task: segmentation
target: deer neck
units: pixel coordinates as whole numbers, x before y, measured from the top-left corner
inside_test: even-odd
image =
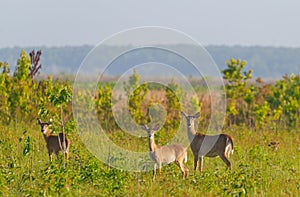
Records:
[[[151,137],[149,138],[148,139],[150,152],[152,152],[156,150],[159,146],[155,144],[155,142],[154,137]]]
[[[49,138],[50,134],[50,130],[48,128],[43,134],[45,141],[47,142]]]
[[[194,124],[191,124],[190,128],[189,126],[187,130],[188,130],[188,137],[190,142],[193,140],[196,134],[196,133],[195,129]]]

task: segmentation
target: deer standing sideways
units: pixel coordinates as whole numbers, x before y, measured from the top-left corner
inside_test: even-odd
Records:
[[[182,178],[185,179],[188,175],[188,170],[183,163],[187,161],[187,148],[180,144],[176,144],[164,146],[160,146],[155,143],[154,135],[157,130],[159,129],[159,125],[156,125],[153,129],[149,128],[145,125],[144,126],[143,124],[142,129],[146,131],[148,135],[148,139],[149,145],[150,155],[151,159],[156,163],[154,163],[153,172],[153,181],[155,178],[156,172],[156,168],[158,165],[159,174],[161,171],[162,163],[170,163],[175,161],[176,165],[179,167],[182,172]]]
[[[193,116],[189,116],[182,112],[182,114],[186,119],[187,125],[188,135],[190,142],[190,146],[194,156],[194,172],[197,170],[198,160],[200,164],[200,172],[202,172],[203,168],[203,157],[216,157],[218,156],[225,162],[229,169],[233,168],[232,167],[230,160],[229,162],[230,153],[233,154],[234,150],[233,142],[232,137],[226,134],[212,135],[214,136],[199,134],[201,133],[196,133],[194,126],[195,119],[199,118],[200,114],[200,112],[197,113]]]
[[[70,145],[70,140],[66,139],[66,138],[65,134],[61,133],[60,132],[58,136],[56,135],[51,135],[50,132],[49,125],[52,123],[48,122],[44,123],[39,119],[37,117],[37,122],[41,127],[41,131],[43,134],[46,144],[48,151],[50,161],[52,161],[52,153],[55,153],[57,156],[59,151],[63,151],[61,152],[65,155],[66,161],[68,158],[68,153]]]

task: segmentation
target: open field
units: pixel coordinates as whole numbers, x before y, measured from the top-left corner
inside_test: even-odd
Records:
[[[22,123],[5,126],[1,125],[0,130],[1,155],[0,164],[0,196],[39,196],[43,195],[50,196],[60,195],[65,196],[191,196],[289,196],[298,196],[300,188],[300,134],[299,130],[287,131],[281,131],[277,134],[273,131],[258,131],[254,132],[242,127],[235,127],[225,132],[234,137],[234,143],[235,151],[231,158],[233,165],[233,171],[227,170],[225,164],[218,158],[204,158],[204,171],[201,175],[198,170],[194,175],[192,154],[189,148],[187,166],[191,172],[187,180],[182,180],[180,172],[175,164],[164,166],[161,174],[157,176],[156,181],[152,181],[152,172],[130,172],[114,169],[110,169],[91,155],[82,143],[75,131],[67,135],[71,140],[70,158],[64,169],[63,164],[62,154],[50,164],[45,143],[39,127],[34,121],[27,124]],[[148,147],[146,139],[135,138],[131,140],[132,149],[141,146],[144,152]],[[114,135],[120,146],[128,143],[117,131]],[[272,141],[280,141],[280,148],[275,151],[267,145]]]
[[[91,92],[84,92],[82,86],[90,84],[77,84],[77,88],[72,89],[73,82],[65,79],[55,79],[51,76],[38,80],[34,78],[40,68],[38,55],[33,63],[25,51],[22,51],[15,71],[12,76],[8,64],[0,62],[0,123],[0,196],[7,196],[300,196],[300,190],[300,75],[291,74],[271,83],[266,83],[260,78],[250,83],[252,70],[243,71],[246,61],[232,59],[226,62],[228,68],[222,71],[226,84],[226,106],[221,106],[225,93],[218,97],[214,88],[207,93],[201,79],[189,79],[195,91],[190,94],[183,91],[175,80],[164,86],[159,86],[154,83],[140,83],[140,75],[135,71],[124,84],[125,93],[113,97],[114,82],[104,82]],[[201,112],[195,127],[201,132],[217,130],[222,127],[216,123],[223,122],[222,113],[224,118],[223,132],[232,136],[234,141],[234,153],[230,159],[234,169],[228,170],[225,164],[219,158],[204,158],[204,173],[193,172],[193,154],[188,148],[188,160],[186,165],[191,173],[186,180],[181,180],[181,173],[176,165],[172,164],[163,167],[162,173],[152,182],[152,172],[129,172],[125,170],[115,169],[99,161],[83,143],[86,138],[98,153],[106,158],[111,158],[111,162],[126,162],[126,154],[118,155],[113,152],[109,155],[105,145],[99,143],[94,145],[102,131],[114,143],[121,148],[133,151],[145,152],[145,158],[149,150],[147,137],[139,134],[145,131],[137,127],[133,130],[138,135],[130,135],[123,130],[116,118],[118,115],[126,126],[149,124],[160,124],[161,128],[155,137],[157,144],[162,145],[168,144],[184,120],[181,114],[182,109],[188,113]],[[53,119],[51,131],[58,134],[64,124],[64,130],[71,142],[69,162],[65,162],[61,154],[49,162],[46,145],[40,126],[36,122],[36,118],[46,121]],[[269,146],[270,142],[279,142],[278,148]],[[150,108],[158,104],[162,109]],[[181,133],[177,139],[188,133]],[[212,123],[217,127],[208,128]],[[113,107],[118,108],[113,115]],[[215,113],[216,119],[210,118]],[[80,119],[82,124],[75,124]],[[212,100],[216,102],[214,108]],[[98,129],[101,124],[102,130]]]

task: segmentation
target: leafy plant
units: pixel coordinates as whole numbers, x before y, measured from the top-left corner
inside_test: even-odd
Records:
[[[244,71],[243,70],[246,65],[246,61],[241,60],[232,58],[230,61],[226,61],[227,67],[226,69],[222,70],[223,78],[228,81],[225,86],[226,90],[226,96],[229,100],[229,104],[227,110],[228,115],[230,124],[234,124],[247,123],[246,120],[250,118],[250,113],[248,112],[250,104],[253,100],[253,93],[252,89],[247,85],[247,81],[252,78],[252,70]]]

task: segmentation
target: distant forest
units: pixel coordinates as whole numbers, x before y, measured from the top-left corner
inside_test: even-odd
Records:
[[[284,75],[293,73],[296,74],[300,74],[300,48],[269,47],[251,46],[252,47],[234,46],[206,46],[205,48],[210,54],[220,69],[226,68],[226,60],[233,58],[238,58],[247,61],[246,70],[253,69],[253,77],[259,77],[271,79],[272,78],[280,78]],[[83,46],[74,46],[52,47],[32,47],[22,48],[18,47],[8,48],[0,48],[0,62],[8,62],[12,71],[13,71],[22,49],[23,49],[28,53],[33,50],[42,50],[41,62],[43,66],[41,74],[75,74],[84,58],[94,46],[85,45]],[[109,50],[101,51],[101,56],[105,57],[115,50],[120,50],[120,47],[110,46]],[[183,46],[190,50],[191,50],[191,46]],[[152,56],[156,54],[146,54]]]

